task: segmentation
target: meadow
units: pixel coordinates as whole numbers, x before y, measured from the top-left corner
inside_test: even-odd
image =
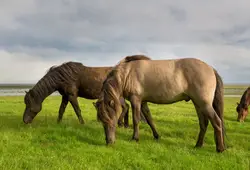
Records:
[[[71,105],[68,105],[61,124],[56,123],[59,105],[61,100],[60,96],[51,96],[46,99],[43,104],[43,109],[36,117],[31,125],[25,125],[22,121],[22,116],[24,109],[23,96],[2,96],[0,99],[0,169],[9,169],[13,170],[18,169],[48,169],[52,170],[71,169],[197,169],[201,170],[208,169],[231,169],[235,170],[238,169],[245,170],[250,169],[250,117],[243,123],[237,122],[235,107],[239,97],[229,98],[225,98],[225,123],[227,136],[226,141],[228,148],[224,153],[216,153],[213,133],[213,129],[210,123],[206,134],[204,147],[199,149],[194,149],[199,130],[198,120],[192,102],[181,102],[169,105],[163,105],[149,104],[156,127],[161,137],[159,141],[154,140],[150,129],[148,125],[144,123],[140,123],[140,139],[139,143],[130,140],[133,132],[132,128],[131,113],[130,108],[130,126],[128,129],[122,128],[117,129],[116,141],[115,145],[107,147],[105,144],[103,127],[100,123],[96,121],[96,112],[92,103],[94,101],[79,98],[80,105],[83,117],[86,121],[86,125],[79,124]]]

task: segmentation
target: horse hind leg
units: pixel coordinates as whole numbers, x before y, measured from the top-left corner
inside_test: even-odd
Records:
[[[141,114],[141,120],[139,121],[146,123],[147,121],[142,111],[141,110],[140,116]],[[143,106],[144,105],[140,106],[143,107]]]
[[[126,111],[124,117],[124,127],[127,128],[129,127],[129,104],[125,102],[126,107]]]
[[[72,106],[73,107],[76,114],[80,123],[81,124],[85,124],[84,120],[83,119],[81,114],[81,110],[78,103],[77,98],[75,95],[70,95],[69,98],[69,100]]]
[[[64,95],[63,94],[61,103],[58,116],[57,121],[59,124],[62,120],[62,118],[68,103],[68,97]]]
[[[214,133],[216,146],[216,151],[219,152],[223,152],[225,150],[223,138],[223,133],[222,122],[218,115],[217,114],[212,106],[212,105],[207,104],[202,107],[201,106],[201,111],[204,115],[206,117],[209,119],[214,129]]]
[[[208,124],[209,122],[207,117],[199,111],[199,108],[195,105],[196,110],[198,117],[199,121],[200,131],[198,137],[197,142],[195,146],[197,148],[199,148],[203,146],[205,134],[207,130]]]

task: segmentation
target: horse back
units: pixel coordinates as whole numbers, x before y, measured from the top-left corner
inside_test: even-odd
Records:
[[[127,66],[130,74],[128,74],[126,80],[129,81],[125,87],[129,87],[128,89],[134,93],[140,94],[144,99],[152,102],[155,100],[159,103],[163,103],[167,101],[167,103],[171,103],[180,100],[188,100],[190,96],[195,97],[196,93],[204,93],[211,89],[215,90],[216,84],[216,78],[212,67],[201,61],[197,59],[189,58],[183,59],[161,60],[152,60],[131,62],[130,65]],[[212,99],[214,94],[209,94]]]
[[[111,71],[112,67],[86,67],[86,68],[82,70],[79,74],[79,80],[77,84],[79,90],[78,93],[79,96],[82,97],[89,99],[96,99],[98,98],[102,88],[103,82],[106,78],[108,73]]]

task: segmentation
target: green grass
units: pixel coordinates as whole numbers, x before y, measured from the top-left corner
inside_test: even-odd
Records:
[[[140,124],[140,139],[139,143],[130,141],[133,132],[131,126],[131,118],[129,129],[119,128],[117,130],[116,142],[114,146],[106,147],[104,139],[104,132],[101,124],[96,121],[96,112],[92,104],[92,101],[79,98],[82,114],[86,122],[86,125],[80,125],[70,105],[68,107],[61,124],[56,123],[57,114],[60,103],[60,96],[51,96],[46,99],[43,104],[43,110],[36,117],[31,125],[24,125],[22,122],[22,115],[24,108],[23,97],[0,97],[0,169],[8,169],[12,170],[19,169],[51,169],[49,170],[72,169],[196,169],[200,170],[207,169],[240,169],[246,170],[250,168],[249,162],[250,154],[250,123],[249,119],[242,123],[236,122],[235,104],[240,98],[225,98],[225,122],[228,138],[225,142],[230,146],[224,153],[216,153],[213,135],[213,130],[210,124],[206,134],[204,147],[199,149],[194,149],[199,129],[197,117],[192,103],[181,102],[170,105],[159,105],[149,104],[158,131],[161,136],[159,141],[154,140],[149,126],[143,123]]]

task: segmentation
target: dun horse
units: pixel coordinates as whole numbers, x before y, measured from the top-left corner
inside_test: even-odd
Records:
[[[250,104],[250,87],[248,87],[243,94],[241,98],[240,103],[237,102],[237,105],[236,110],[238,113],[237,121],[241,122],[245,122],[244,121],[246,118],[248,114],[248,107]]]
[[[216,148],[217,153],[225,151],[224,137],[223,108],[224,110],[223,89],[223,83],[221,78],[215,69],[203,62],[197,59],[190,58],[170,60],[154,60],[142,55],[135,55],[133,56],[128,56],[119,62],[108,75],[103,85],[100,97],[97,102],[97,113],[103,125],[106,138],[106,144],[111,144],[115,142],[115,124],[120,113],[121,108],[119,98],[122,96],[131,102],[133,117],[133,132],[132,139],[138,141],[139,139],[139,125],[141,105],[143,105],[149,102],[159,104],[169,104],[184,100],[187,101],[191,100],[195,107],[199,120],[200,130],[197,142],[195,147],[202,147],[209,120],[210,120],[214,129]],[[153,123],[150,112],[145,112],[144,115],[148,124],[151,128],[155,139],[160,138]]]
[[[42,77],[35,86],[26,93],[24,100],[26,107],[23,116],[23,122],[27,124],[27,123],[31,123],[35,116],[41,111],[42,107],[42,103],[46,97],[53,93],[53,92],[58,91],[62,96],[62,98],[57,121],[58,123],[61,122],[64,113],[68,102],[70,102],[77,116],[80,123],[84,125],[84,121],[82,117],[77,98],[79,96],[88,99],[97,99],[100,94],[101,89],[103,82],[110,71],[111,71],[112,67],[87,67],[80,63],[76,62],[68,62],[56,67],[55,66],[51,67],[45,76]],[[123,110],[120,118],[118,122],[119,126],[122,126],[123,122],[122,121],[124,117],[124,126],[128,128],[128,116],[129,106],[122,97],[120,100]]]

